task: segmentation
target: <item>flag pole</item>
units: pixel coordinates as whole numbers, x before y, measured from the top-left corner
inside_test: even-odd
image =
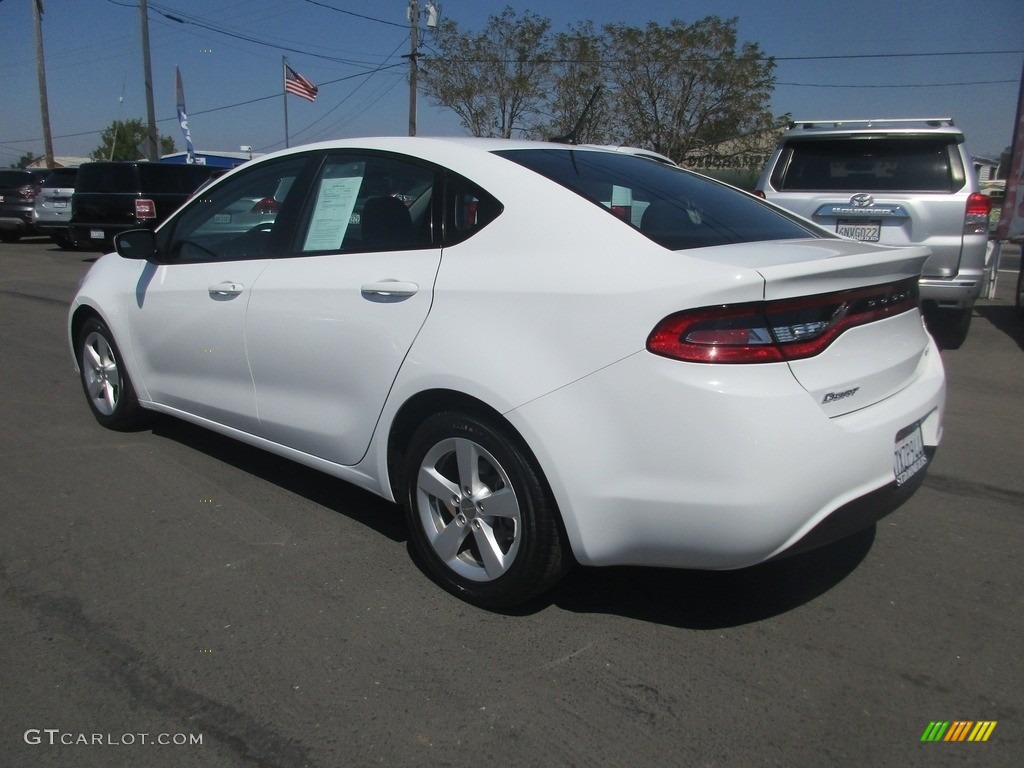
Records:
[[[287,68],[286,58],[282,55],[282,83],[284,106],[284,117],[285,139],[285,145],[287,149],[290,146],[289,141],[288,116],[287,97],[287,91],[286,87],[287,75],[286,66]]]

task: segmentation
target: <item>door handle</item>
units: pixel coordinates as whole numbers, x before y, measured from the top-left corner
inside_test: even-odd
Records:
[[[208,291],[211,295],[222,296],[231,296],[241,294],[245,288],[243,284],[238,283],[231,281],[226,281],[213,285],[209,286]]]
[[[382,297],[386,298],[395,297],[408,297],[417,293],[419,289],[416,283],[393,280],[382,280],[380,281],[364,284],[360,289],[362,294],[366,297]]]

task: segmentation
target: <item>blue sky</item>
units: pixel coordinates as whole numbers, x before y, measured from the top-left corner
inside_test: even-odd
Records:
[[[965,133],[971,153],[991,156],[1009,146],[1024,54],[1024,3],[1019,0],[940,0],[857,4],[844,0],[687,0],[625,0],[618,3],[592,0],[442,0],[443,16],[455,19],[463,30],[479,30],[507,5],[550,18],[556,32],[588,18],[597,26],[618,22],[639,26],[678,18],[689,23],[708,15],[738,18],[740,42],[755,42],[778,60],[772,110],[799,118],[920,117],[953,116]],[[193,139],[199,149],[237,150],[243,144],[264,152],[284,147],[281,58],[285,54],[294,68],[321,87],[316,104],[290,96],[288,106],[291,144],[358,135],[405,135],[408,129],[407,53],[409,49],[408,0],[378,0],[374,3],[332,0],[149,0],[151,54],[158,129],[184,145],[175,117],[174,66],[181,67]],[[145,118],[138,0],[44,0],[43,29],[50,117],[56,155],[85,156],[100,143],[99,132],[115,119]],[[31,7],[34,0],[0,0],[0,166],[7,167],[25,152],[43,153]],[[463,132],[452,113],[434,107],[421,94],[418,112],[419,135],[457,135]],[[166,18],[160,10],[221,30],[272,44],[266,46]]]

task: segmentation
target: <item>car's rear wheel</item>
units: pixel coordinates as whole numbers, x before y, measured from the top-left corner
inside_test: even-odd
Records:
[[[121,430],[138,426],[144,419],[145,412],[141,409],[118,348],[108,327],[98,318],[93,317],[85,322],[79,332],[76,348],[83,389],[91,409],[98,422],[107,428]]]
[[[561,577],[570,558],[565,548],[556,506],[531,457],[517,438],[506,429],[467,413],[445,412],[426,419],[410,441],[406,473],[406,507],[412,542],[432,576],[445,588],[468,602],[494,609],[520,604],[552,587]]]

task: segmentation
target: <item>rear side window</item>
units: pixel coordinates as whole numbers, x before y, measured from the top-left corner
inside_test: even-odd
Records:
[[[593,202],[671,251],[737,243],[828,236],[736,189],[683,170],[624,153],[563,149],[500,150],[497,154],[537,172]]]
[[[788,143],[772,176],[772,186],[779,191],[831,191],[852,192],[868,190],[889,191],[954,192],[965,184],[964,173],[955,144],[945,140],[902,138],[865,137],[824,140],[793,141]]]
[[[20,187],[32,183],[32,178],[30,174],[24,171],[0,171],[0,187]]]

